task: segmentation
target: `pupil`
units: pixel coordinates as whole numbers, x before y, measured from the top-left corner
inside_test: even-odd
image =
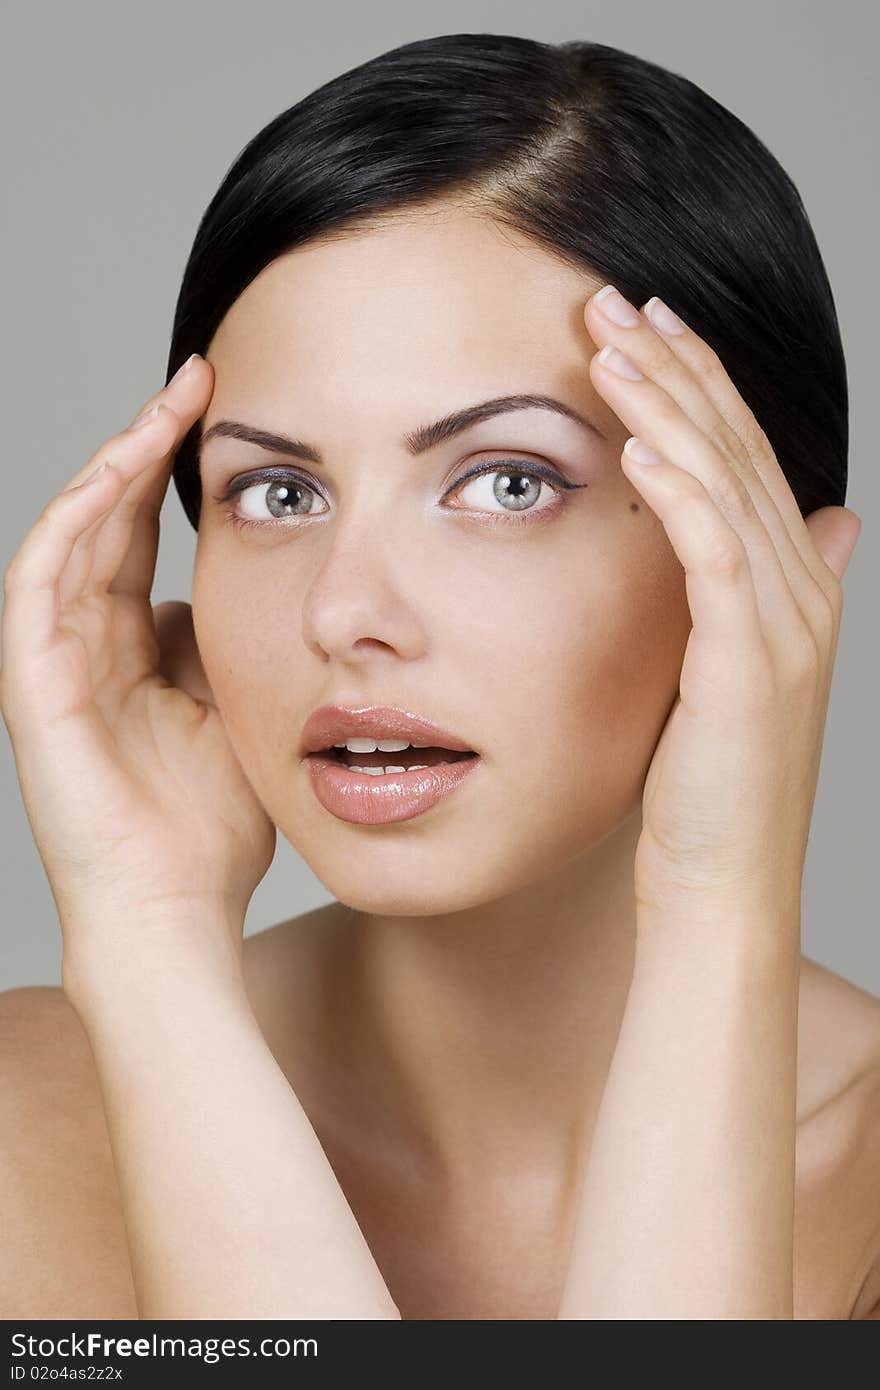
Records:
[[[270,483],[265,497],[273,516],[284,515],[289,515],[291,511],[309,510],[300,505],[305,494],[305,489],[295,484],[279,481]],[[275,507],[280,498],[283,503],[287,504],[283,510],[276,512]],[[292,498],[297,499],[292,502],[287,501]]]
[[[513,509],[525,509],[535,500],[540,484],[527,474],[507,474],[499,473],[496,478],[493,488],[496,497],[499,501],[513,503]],[[510,487],[512,491],[504,490]],[[534,492],[535,496],[529,494]]]

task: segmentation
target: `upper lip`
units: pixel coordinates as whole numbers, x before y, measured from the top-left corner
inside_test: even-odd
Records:
[[[466,752],[476,751],[460,738],[429,720],[401,708],[374,705],[349,708],[333,705],[324,705],[314,711],[304,726],[301,744],[301,755],[324,750],[350,738],[363,738],[374,736],[378,739],[405,738],[410,741]]]

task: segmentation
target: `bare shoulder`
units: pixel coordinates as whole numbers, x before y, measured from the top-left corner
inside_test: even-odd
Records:
[[[138,1315],[120,1197],[99,1082],[89,1041],[79,1018],[60,986],[25,986],[0,992],[0,1253],[0,1319],[136,1319]],[[329,923],[344,911],[335,903],[246,938],[244,957],[247,987],[265,1032],[282,1053],[290,1028],[285,1033],[285,983],[301,991],[305,1003]]]
[[[820,1289],[840,1288],[842,1316],[855,1319],[880,1318],[880,999],[828,968],[804,956],[802,963],[799,1009],[798,1066],[798,1192],[796,1216],[796,1267],[799,1261],[805,1289],[816,1289],[816,1316],[825,1317]]]
[[[0,1258],[0,1317],[41,1319],[138,1318],[124,1226],[101,1096],[90,1046],[78,1016],[60,987],[27,985],[0,993],[0,1213],[0,1228],[4,1233]]]

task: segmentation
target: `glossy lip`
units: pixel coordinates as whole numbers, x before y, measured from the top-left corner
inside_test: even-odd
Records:
[[[300,752],[303,757],[323,751],[350,738],[363,738],[374,736],[378,739],[406,738],[409,742],[446,748],[454,751],[474,753],[478,751],[447,730],[424,718],[401,708],[376,705],[351,708],[330,704],[319,707],[311,714],[303,729]]]
[[[450,763],[441,763],[422,769],[375,775],[355,772],[325,752],[312,752],[303,759],[315,794],[324,809],[347,823],[379,825],[408,820],[425,812],[456,789],[483,761],[478,755]]]

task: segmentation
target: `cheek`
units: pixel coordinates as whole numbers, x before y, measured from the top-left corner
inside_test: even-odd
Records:
[[[274,747],[276,757],[281,755],[276,736],[285,719],[279,709],[279,693],[290,696],[292,684],[284,661],[285,645],[277,630],[277,597],[266,604],[252,586],[243,583],[241,573],[232,566],[197,564],[193,574],[192,595],[193,624],[201,659],[225,727],[240,762],[261,798],[263,794],[261,764]],[[292,699],[293,712],[287,726],[290,757],[297,741],[296,702]]]
[[[386,640],[384,688],[393,692],[395,681],[428,714],[470,736],[492,765],[480,807],[481,856],[473,870],[488,897],[510,876],[512,859],[525,882],[609,834],[638,805],[650,761],[677,690],[690,621],[682,570],[669,547],[643,526],[625,534],[610,526],[561,545],[548,526],[546,544],[517,545],[486,534],[392,565],[387,610],[358,635]],[[267,811],[311,863],[336,862],[332,842],[297,843],[313,823],[307,815],[291,828],[291,789],[299,730],[328,674],[303,638],[303,591],[290,580],[289,602],[281,602],[279,575],[257,588],[237,566],[207,560],[193,575],[193,617],[203,664],[238,758]],[[439,821],[426,843],[439,878],[461,864],[462,835],[469,844],[475,827],[451,816]],[[417,575],[417,591],[408,593],[402,575]]]
[[[521,593],[513,630],[503,649],[504,680],[498,679],[496,693],[501,709],[507,702],[509,741],[519,755],[503,762],[508,804],[521,806],[532,824],[552,827],[553,847],[545,845],[545,853],[574,853],[608,833],[638,806],[651,758],[674,700],[691,623],[682,570],[668,546],[635,546],[578,556],[565,573],[558,564],[551,580],[533,592],[531,602]]]

